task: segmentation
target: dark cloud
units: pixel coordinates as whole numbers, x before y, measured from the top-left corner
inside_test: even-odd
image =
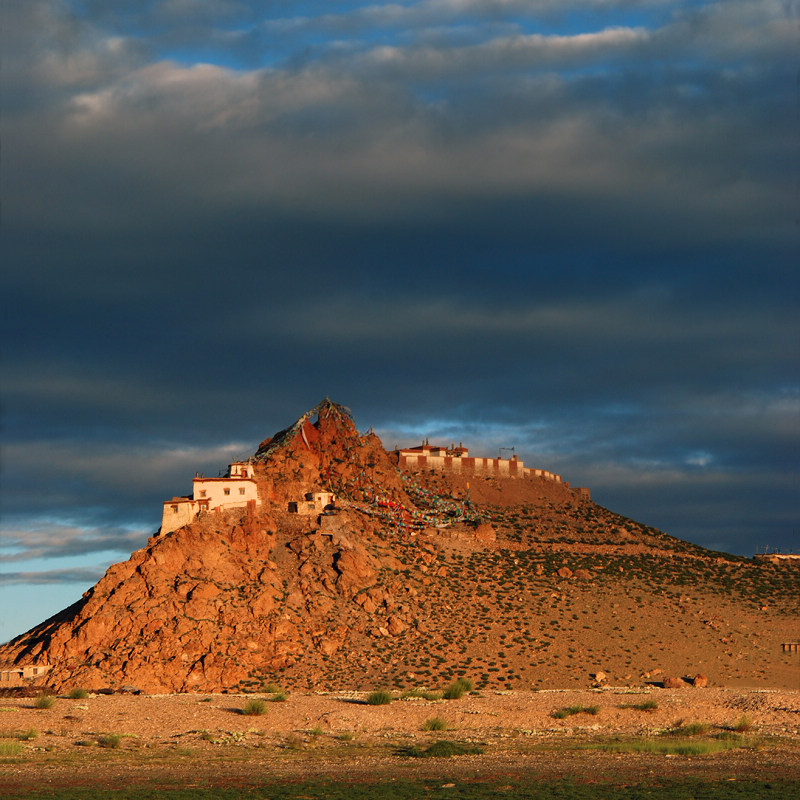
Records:
[[[376,427],[389,447],[428,437],[463,441],[486,455],[512,445],[527,462],[554,470],[615,510],[701,543],[747,553],[765,544],[798,548],[796,483],[798,430],[796,223],[796,10],[781,3],[590,0],[580,4],[443,0],[403,4],[191,2],[31,2],[4,6],[4,355],[2,483],[4,519],[3,559],[16,566],[134,549],[158,526],[163,499],[189,491],[195,470],[213,474],[327,395],[352,407],[360,428]]]

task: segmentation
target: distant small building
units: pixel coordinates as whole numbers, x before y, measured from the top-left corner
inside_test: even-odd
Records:
[[[261,504],[254,476],[254,465],[250,462],[235,462],[230,464],[225,477],[209,478],[197,475],[193,480],[193,494],[189,496],[174,497],[163,504],[161,534],[169,533],[191,522],[199,513],[219,509],[228,509],[246,507],[251,504],[257,506]]]
[[[336,498],[334,494],[329,492],[307,492],[302,500],[288,502],[288,512],[303,515],[311,515],[320,514],[327,508],[334,506],[336,502]]]
[[[50,669],[50,665],[31,665],[4,669],[0,669],[0,686],[5,685],[19,685],[27,681],[31,681],[39,678],[46,674]]]
[[[401,469],[436,469],[464,474],[491,475],[502,477],[537,477],[561,483],[561,476],[545,470],[528,468],[514,455],[510,459],[470,457],[468,449],[459,443],[458,447],[452,445],[448,448],[441,446],[431,446],[426,442],[419,446],[398,450],[398,464]]]

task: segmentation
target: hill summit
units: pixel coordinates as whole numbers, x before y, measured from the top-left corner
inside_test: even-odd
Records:
[[[386,452],[375,433],[359,434],[348,409],[326,398],[287,428],[264,440],[248,460],[232,464],[223,478],[194,477],[193,494],[165,501],[162,529],[126,561],[112,566],[82,600],[0,648],[1,679],[42,676],[54,689],[134,686],[147,692],[256,690],[275,680],[295,688],[355,688],[431,684],[467,674],[480,685],[518,688],[585,685],[591,673],[631,683],[664,674],[709,673],[717,682],[791,684],[792,659],[781,651],[800,597],[796,571],[707,551],[605,510],[548,471],[525,469],[520,462],[469,458],[461,446]]]

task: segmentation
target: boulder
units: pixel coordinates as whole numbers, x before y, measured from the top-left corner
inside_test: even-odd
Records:
[[[573,571],[568,567],[564,566],[557,570],[557,575],[562,578],[569,578],[573,577]]]
[[[697,673],[692,680],[692,684],[694,687],[703,688],[708,685],[708,676],[702,673]]]
[[[685,688],[689,685],[682,678],[676,677],[667,677],[663,679],[663,688],[668,689],[678,689]]]

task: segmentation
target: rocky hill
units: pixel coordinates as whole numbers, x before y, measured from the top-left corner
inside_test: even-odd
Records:
[[[78,603],[0,648],[0,667],[51,665],[45,680],[55,689],[134,686],[146,692],[255,690],[274,680],[290,688],[356,688],[437,685],[464,674],[480,685],[521,688],[586,686],[602,671],[610,681],[631,683],[704,673],[720,684],[792,686],[797,678],[797,653],[783,652],[800,609],[798,569],[709,552],[606,510],[563,484],[536,478],[471,477],[429,471],[403,473],[375,435],[359,435],[346,409],[326,399],[287,429],[262,442],[253,456],[260,506],[204,513],[182,528],[153,538],[127,561],[114,565]],[[309,492],[335,493],[336,505],[322,514],[291,513],[290,504]]]

